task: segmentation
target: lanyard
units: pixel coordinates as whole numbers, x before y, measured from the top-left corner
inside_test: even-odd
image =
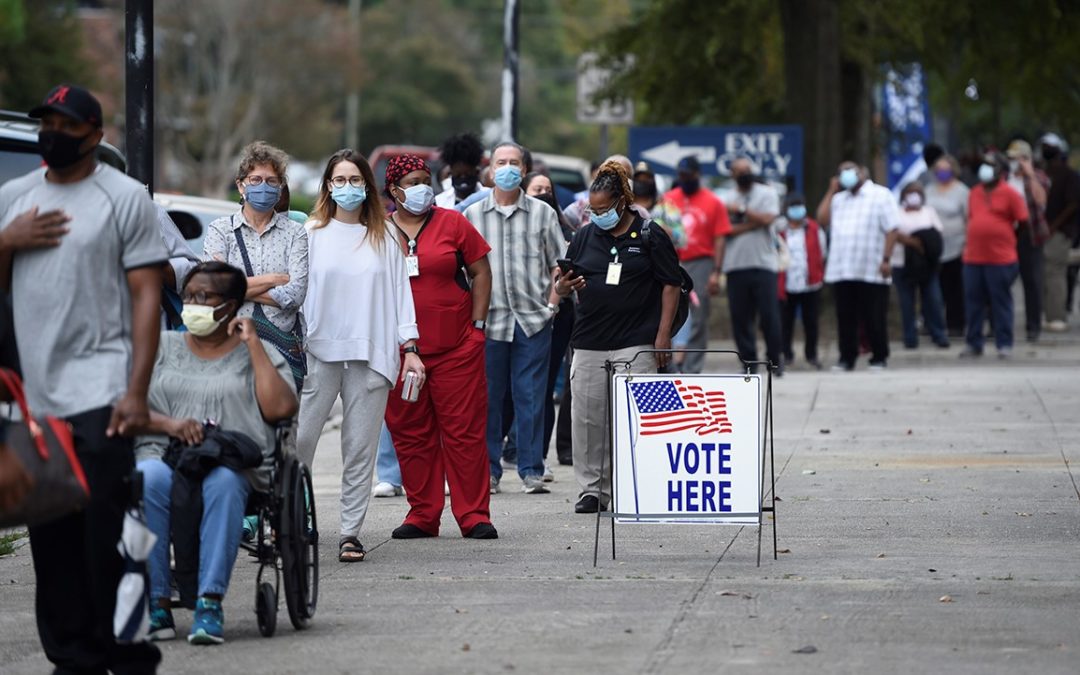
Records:
[[[435,211],[432,208],[428,213],[424,221],[421,225],[414,237],[410,238],[404,230],[398,224],[394,215],[391,214],[390,221],[403,238],[407,241],[408,255],[412,256],[416,255],[417,242],[421,233],[423,232],[432,219]]]

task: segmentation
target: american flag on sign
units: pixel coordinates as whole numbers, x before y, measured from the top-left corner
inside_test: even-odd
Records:
[[[722,391],[704,390],[701,386],[684,384],[681,380],[661,380],[627,384],[639,414],[640,435],[653,435],[692,430],[700,436],[713,433],[733,433],[733,427],[727,415],[725,396]]]

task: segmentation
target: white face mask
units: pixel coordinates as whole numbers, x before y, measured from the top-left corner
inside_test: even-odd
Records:
[[[921,207],[923,202],[922,197],[918,192],[910,192],[905,195],[903,201],[905,206],[912,209],[917,209]]]
[[[985,184],[993,182],[996,177],[996,170],[992,165],[983,163],[979,168],[978,173],[978,177],[981,182]]]
[[[181,317],[184,325],[191,334],[198,337],[204,337],[214,333],[227,317],[214,320],[214,313],[228,304],[226,302],[216,307],[185,303],[182,308]]]

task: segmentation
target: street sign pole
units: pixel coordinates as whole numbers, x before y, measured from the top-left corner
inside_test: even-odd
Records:
[[[154,75],[153,9],[152,0],[125,0],[125,122],[127,171],[129,175],[147,186],[152,195],[154,184],[154,150],[153,146],[154,112]]]
[[[504,41],[504,65],[502,75],[502,134],[503,140],[516,141],[518,133],[518,91],[520,3],[516,0],[505,0],[503,33]]]

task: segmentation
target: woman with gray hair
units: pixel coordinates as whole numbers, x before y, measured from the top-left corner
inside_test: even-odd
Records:
[[[281,150],[262,141],[255,141],[243,149],[235,183],[241,195],[241,209],[233,215],[220,218],[210,224],[204,244],[204,259],[221,261],[245,271],[247,278],[246,301],[239,311],[238,317],[254,319],[259,337],[269,342],[284,356],[290,367],[298,391],[302,389],[306,368],[303,346],[304,328],[300,310],[306,296],[308,271],[308,240],[304,226],[289,219],[288,214],[275,212],[275,207],[286,183],[287,155]]]

